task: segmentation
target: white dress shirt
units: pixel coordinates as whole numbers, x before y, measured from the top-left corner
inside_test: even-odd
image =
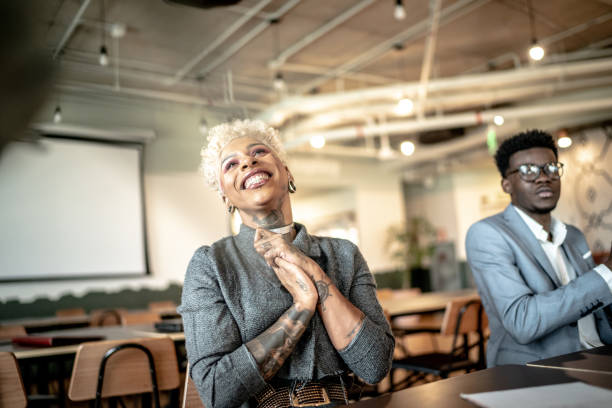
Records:
[[[525,222],[536,238],[545,252],[559,279],[562,285],[566,285],[572,280],[576,278],[576,274],[572,266],[561,249],[561,246],[566,237],[567,231],[565,224],[551,216],[551,223],[550,227],[552,235],[552,242],[548,240],[549,233],[544,229],[542,225],[529,216],[518,207],[514,206],[518,213]],[[578,328],[581,345],[585,348],[591,348],[603,345],[597,331],[593,314],[592,313],[578,320]],[[594,269],[603,277],[612,292],[612,271],[603,264],[598,266]],[[584,255],[590,255],[590,252]]]

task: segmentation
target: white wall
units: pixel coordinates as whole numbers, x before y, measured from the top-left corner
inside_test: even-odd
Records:
[[[26,301],[41,297],[57,298],[68,293],[78,296],[92,290],[119,291],[125,288],[153,287],[162,288],[171,282],[182,282],[187,264],[196,248],[213,242],[229,233],[229,217],[216,193],[208,190],[198,172],[200,150],[205,141],[198,131],[200,108],[177,104],[154,102],[136,102],[113,98],[93,98],[65,94],[60,96],[63,118],[63,123],[82,125],[104,129],[119,128],[153,129],[157,137],[144,148],[144,181],[150,277],[135,279],[124,279],[65,281],[45,281],[34,283],[8,283],[0,286],[0,301],[16,298]],[[327,188],[331,195],[309,200],[306,204],[318,209],[319,213],[354,209],[359,229],[360,248],[373,271],[388,269],[390,262],[384,250],[384,233],[390,224],[401,223],[404,218],[400,179],[395,172],[376,161],[360,163],[354,160],[321,159],[296,156],[288,163],[298,184],[298,193],[295,197],[296,221],[300,221],[300,188],[311,189]],[[40,113],[37,122],[50,122],[57,101],[55,97]],[[217,124],[223,118],[212,112],[205,112],[209,124]],[[338,187],[341,193],[332,193]]]

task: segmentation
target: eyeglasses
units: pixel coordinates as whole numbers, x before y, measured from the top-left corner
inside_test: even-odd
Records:
[[[522,164],[516,169],[508,172],[506,176],[513,174],[518,172],[521,179],[528,182],[532,182],[536,180],[540,176],[542,169],[550,179],[556,180],[560,178],[563,174],[563,168],[564,164],[559,162],[551,162],[542,165],[538,165],[529,163],[527,164]]]

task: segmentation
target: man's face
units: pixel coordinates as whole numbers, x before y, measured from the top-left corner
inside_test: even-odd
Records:
[[[552,178],[543,171],[541,171],[539,176],[533,181],[524,181],[520,176],[518,172],[510,173],[523,164],[533,164],[541,166],[547,163],[556,162],[557,159],[551,149],[543,147],[536,147],[516,152],[510,156],[508,172],[502,180],[502,187],[505,192],[511,195],[512,204],[524,211],[531,216],[550,213],[556,206],[560,196],[560,191],[561,187],[560,178]]]

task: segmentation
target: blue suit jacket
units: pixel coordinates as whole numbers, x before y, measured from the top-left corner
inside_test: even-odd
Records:
[[[602,277],[593,269],[595,265],[583,234],[575,226],[567,225],[567,236],[561,247],[578,276],[567,285],[562,286],[549,260],[534,235],[511,204],[503,212],[475,223],[468,231],[466,239],[467,257],[489,320],[491,334],[487,347],[487,365],[518,364],[577,351],[582,349],[579,339],[577,320],[593,312],[599,336],[604,344],[612,344],[612,293]]]

